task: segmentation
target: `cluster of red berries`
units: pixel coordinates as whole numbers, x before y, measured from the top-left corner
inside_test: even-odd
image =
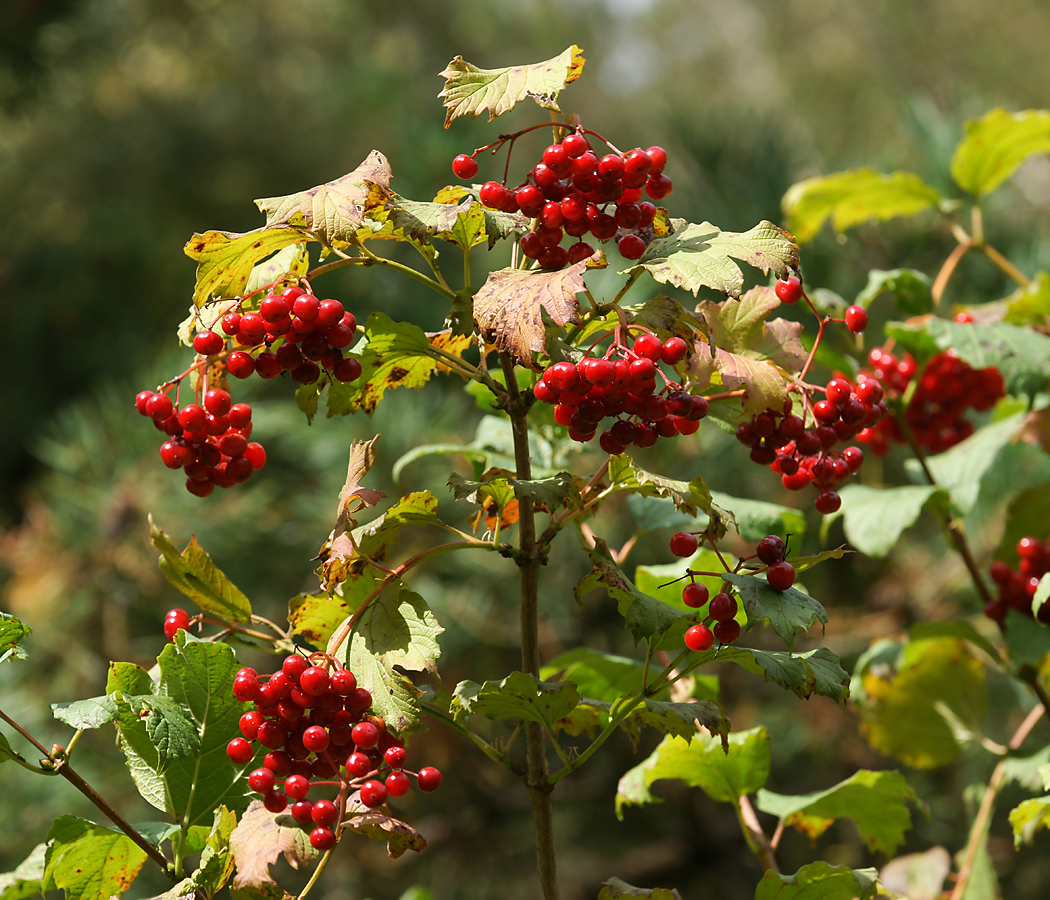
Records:
[[[487,207],[508,212],[520,212],[534,220],[534,227],[520,240],[523,255],[554,271],[589,258],[595,249],[582,238],[588,233],[601,242],[617,237],[619,252],[626,259],[639,259],[647,245],[645,230],[652,224],[657,210],[653,203],[642,199],[644,193],[657,202],[672,192],[672,182],[663,172],[667,159],[666,151],[659,146],[597,156],[581,128],[545,149],[541,160],[531,169],[525,181],[514,190],[492,180],[481,185],[479,200]],[[453,160],[453,172],[462,179],[472,179],[479,167],[474,157],[461,154]],[[578,240],[567,248],[561,245],[565,235]]]
[[[800,279],[795,275],[789,275],[778,280],[774,288],[777,297],[783,304],[792,305],[798,302],[804,295]],[[859,305],[852,305],[847,309],[843,320],[849,331],[854,334],[860,334],[866,330],[868,323],[868,315],[866,309]]]
[[[292,380],[300,384],[313,384],[320,378],[323,369],[340,382],[353,382],[361,375],[361,364],[355,357],[343,357],[343,350],[351,346],[356,336],[357,321],[353,314],[345,310],[341,302],[333,299],[322,300],[298,286],[289,286],[279,293],[269,293],[261,300],[258,312],[229,311],[220,320],[221,330],[233,348],[226,358],[226,369],[236,378],[245,379],[254,373],[271,380],[287,370]],[[227,340],[215,330],[204,330],[194,336],[194,349],[203,356],[215,356],[226,350]]]
[[[1044,624],[1050,624],[1050,603],[1044,603],[1033,615],[1032,602],[1042,577],[1050,571],[1050,537],[1045,542],[1027,535],[1018,542],[1017,551],[1020,558],[1017,572],[1003,561],[996,561],[991,565],[990,574],[998,589],[998,599],[985,605],[984,614],[997,623],[1002,623],[1011,608],[1029,617],[1034,617]]]
[[[731,644],[741,635],[741,626],[735,619],[738,609],[738,602],[728,581],[723,581],[720,590],[712,598],[706,585],[694,581],[694,576],[699,573],[687,570],[690,581],[683,589],[682,600],[686,606],[699,610],[708,607],[704,620],[692,626],[685,632],[684,641],[688,649],[695,652],[710,649],[716,639],[722,644]],[[793,585],[795,578],[794,566],[785,561],[786,545],[779,536],[769,535],[758,542],[756,549],[757,558],[766,566],[766,579],[772,589],[783,592]],[[700,543],[695,533],[678,532],[671,536],[669,544],[672,553],[683,559],[696,553]]]
[[[255,756],[254,742],[267,749],[262,766],[251,771],[248,782],[251,789],[263,795],[264,808],[277,814],[289,809],[292,820],[309,830],[312,847],[328,851],[337,842],[336,827],[354,790],[362,806],[373,809],[383,805],[389,797],[403,797],[410,789],[412,775],[421,791],[435,791],[443,781],[439,770],[427,766],[415,772],[405,769],[406,755],[403,739],[388,731],[382,717],[371,713],[372,696],[368,690],[358,687],[354,674],[321,652],[308,658],[295,654],[284,658],[281,668],[266,677],[247,667],[237,671],[231,691],[239,701],[254,703],[255,707],[240,717],[241,737],[229,741],[226,754],[236,765],[248,765]],[[334,799],[307,799],[312,788],[326,786],[337,788]]]
[[[992,367],[976,370],[960,359],[950,349],[933,357],[920,375],[918,364],[909,353],[899,357],[885,348],[874,348],[869,354],[868,360],[874,375],[894,397],[903,394],[917,375],[919,379],[903,417],[921,448],[930,453],[943,452],[971,435],[974,430],[973,424],[962,416],[972,407],[979,412],[988,411],[1004,393],[1004,383],[998,368]],[[875,455],[886,455],[892,442],[904,443],[906,440],[895,418],[887,418],[876,426],[861,432],[857,439],[870,443]]]
[[[247,403],[233,404],[229,392],[214,388],[205,393],[201,404],[193,403],[177,408],[166,392],[142,391],[136,397],[135,404],[138,411],[153,421],[156,428],[170,437],[161,445],[160,454],[164,465],[173,469],[185,469],[186,487],[190,493],[200,497],[209,496],[216,486],[227,488],[248,479],[255,470],[264,467],[266,454],[262,444],[248,441],[252,431],[251,408]]]
[[[873,377],[861,375],[855,385],[842,376],[835,376],[825,387],[825,399],[813,402],[810,411],[814,427],[808,428],[804,419],[791,413],[790,400],[782,413],[769,409],[737,427],[736,438],[751,449],[750,458],[759,465],[767,465],[781,476],[782,484],[790,490],[801,490],[811,485],[819,492],[814,505],[824,516],[840,509],[841,501],[835,489],[841,481],[858,471],[864,460],[863,451],[854,445],[835,450],[836,443],[857,437],[884,419],[888,411],[881,385]]]
[[[658,438],[695,433],[708,410],[708,401],[704,397],[691,395],[669,380],[657,366],[660,361],[672,366],[684,360],[688,347],[681,337],[672,337],[665,342],[648,332],[639,335],[631,348],[614,341],[604,357],[584,357],[579,363],[559,362],[548,367],[534,388],[536,398],[554,406],[554,417],[558,424],[568,427],[570,439],[585,443],[595,437],[599,424],[608,416],[617,420],[599,436],[599,445],[608,454],[621,454],[631,443],[640,447],[652,447]],[[656,377],[659,372],[667,384],[660,394],[656,393]]]

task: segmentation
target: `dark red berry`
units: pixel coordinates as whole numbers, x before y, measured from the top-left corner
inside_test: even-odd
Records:
[[[682,597],[684,604],[692,608],[701,608],[708,602],[709,596],[709,589],[703,584],[694,582],[686,585],[683,590]]]
[[[784,591],[791,587],[795,579],[795,569],[789,562],[781,561],[769,566],[766,574],[767,580],[771,588],[778,591]]]
[[[716,622],[713,628],[714,635],[722,644],[732,644],[740,635],[741,631],[741,627],[739,623],[732,619]]]
[[[311,831],[309,839],[312,847],[317,850],[322,851],[330,850],[335,846],[337,841],[335,833],[329,827],[318,826]]]
[[[685,532],[678,532],[672,535],[669,544],[671,552],[676,556],[683,558],[692,556],[697,550],[699,545],[696,536]]]
[[[437,790],[440,786],[442,782],[442,776],[440,771],[433,767],[425,767],[419,770],[417,777],[417,784],[420,790],[426,792],[431,792]]]

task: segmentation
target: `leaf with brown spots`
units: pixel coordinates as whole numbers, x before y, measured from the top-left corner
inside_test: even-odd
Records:
[[[586,262],[580,262],[558,271],[525,271],[509,268],[493,271],[475,295],[473,314],[479,331],[485,340],[495,344],[499,350],[510,353],[522,364],[537,368],[531,354],[545,352],[547,347],[543,311],[559,326],[580,323],[577,294],[584,290],[583,274],[587,267]]]
[[[123,833],[71,815],[64,815],[55,820],[49,832],[40,893],[63,889],[68,898],[107,897],[124,893],[132,884],[146,859],[146,854]]]
[[[437,333],[428,333],[427,337],[432,346],[438,350],[461,359],[463,351],[474,343],[475,339],[473,335],[453,334],[451,328]],[[438,361],[435,368],[443,374],[449,374],[453,371],[445,364]]]
[[[259,199],[254,202],[267,216],[267,227],[290,226],[308,231],[329,247],[336,241],[352,242],[367,214],[370,202],[376,203],[375,187],[379,187],[380,193],[387,191],[392,174],[388,159],[378,151],[374,150],[355,170],[333,181],[292,195]]]
[[[455,57],[440,74],[447,81],[439,96],[447,110],[445,124],[446,129],[456,117],[467,115],[473,118],[487,112],[490,120],[509,111],[519,102],[531,96],[542,108],[558,112],[557,98],[561,91],[581,74],[585,60],[579,47],[572,45],[557,57],[537,63],[497,69],[481,69],[467,62],[460,56]]]
[[[421,852],[427,848],[427,842],[420,833],[406,823],[378,810],[370,810],[361,803],[359,792],[354,792],[347,800],[347,816],[343,824],[347,829],[366,836],[376,842],[387,841],[389,857],[397,859],[407,850]]]
[[[289,864],[296,869],[314,859],[319,854],[311,847],[308,834],[298,826],[290,827],[278,824],[278,816],[268,811],[260,800],[254,800],[242,816],[230,837],[230,845],[237,867],[233,882],[234,889],[271,885],[275,883],[269,872],[269,866],[276,862],[282,852]]]
[[[308,240],[301,230],[290,227],[265,227],[242,234],[212,231],[194,235],[184,248],[186,255],[198,262],[197,277],[193,300],[198,308],[214,297],[225,298],[240,297],[256,264],[285,247]]]

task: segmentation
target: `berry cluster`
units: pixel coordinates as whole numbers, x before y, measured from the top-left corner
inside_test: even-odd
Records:
[[[842,376],[835,376],[825,387],[825,399],[813,402],[810,408],[811,428],[804,418],[792,414],[790,400],[782,413],[769,409],[736,428],[737,440],[751,448],[750,457],[755,463],[768,466],[781,476],[782,484],[790,490],[801,490],[811,485],[819,492],[814,505],[819,513],[826,515],[839,510],[841,501],[835,489],[841,481],[858,471],[864,460],[864,453],[856,445],[834,450],[837,443],[857,437],[884,419],[888,411],[882,387],[873,377],[861,375],[855,385]]]
[[[663,172],[668,157],[663,147],[636,148],[626,153],[610,153],[598,158],[581,128],[556,143],[548,146],[523,183],[512,190],[493,180],[483,184],[478,195],[482,204],[493,209],[524,214],[534,220],[533,229],[521,239],[522,254],[547,269],[556,270],[591,257],[595,249],[583,239],[588,233],[599,242],[617,238],[619,251],[625,259],[639,259],[647,245],[645,231],[653,222],[657,210],[653,203],[642,199],[643,191],[653,200],[661,200],[672,191],[672,182]],[[473,156],[459,155],[453,161],[454,174],[468,180],[476,175],[479,167]],[[577,240],[567,248],[561,245],[566,235]]]
[[[372,696],[368,690],[358,687],[355,675],[320,652],[308,658],[298,655],[286,656],[280,669],[266,677],[247,667],[237,672],[232,691],[239,701],[254,703],[255,707],[240,718],[241,737],[230,740],[226,753],[235,764],[243,766],[253,761],[256,741],[267,749],[262,766],[251,771],[248,780],[251,789],[262,794],[265,808],[277,814],[289,809],[292,820],[310,831],[311,845],[320,850],[331,849],[338,839],[333,828],[345,812],[347,801],[354,790],[361,804],[371,809],[384,805],[388,797],[403,797],[410,789],[412,775],[421,791],[434,791],[441,785],[441,772],[429,766],[415,772],[405,769],[406,755],[403,739],[388,731],[381,716],[371,714]],[[334,799],[307,799],[312,788],[331,785],[337,788]]]
[[[296,285],[277,293],[268,293],[260,303],[258,312],[229,311],[219,321],[232,349],[226,359],[226,369],[236,378],[244,379],[255,373],[265,379],[273,379],[286,370],[292,380],[300,384],[313,384],[320,378],[323,368],[333,379],[343,382],[354,382],[363,371],[357,358],[343,356],[343,350],[352,346],[356,336],[357,321],[353,314],[345,310],[341,302],[333,299],[321,300]],[[223,352],[227,342],[217,331],[207,330],[196,334],[193,347],[200,355],[213,356]]]
[[[884,384],[892,396],[901,396],[918,374],[918,380],[904,415],[905,420],[920,447],[931,453],[943,452],[971,435],[974,430],[973,424],[962,416],[970,407],[982,412],[989,410],[1004,393],[1004,383],[998,368],[992,367],[976,370],[960,359],[950,349],[933,357],[919,376],[919,365],[909,353],[899,357],[885,348],[876,348],[869,352],[868,360],[875,378]],[[858,434],[858,440],[869,442],[875,455],[886,455],[892,442],[905,443],[905,438],[895,418],[887,418],[876,426]]]
[[[712,574],[687,570],[689,581],[683,589],[682,600],[686,606],[699,610],[708,607],[703,621],[692,626],[685,632],[684,641],[688,649],[695,652],[710,649],[716,638],[722,644],[731,644],[741,635],[741,626],[735,619],[739,607],[738,600],[733,596],[730,582],[724,580],[720,589],[712,598],[706,585],[693,581],[696,574]],[[779,536],[769,535],[758,542],[756,549],[757,559],[766,566],[766,579],[772,589],[784,592],[793,585],[795,578],[794,566],[785,561],[786,545]],[[698,551],[699,543],[696,533],[678,532],[671,536],[669,543],[672,554],[682,558],[689,557]]]
[[[666,377],[657,364],[661,361],[672,367],[685,358],[688,348],[683,338],[673,337],[664,342],[650,332],[639,335],[630,348],[614,340],[604,357],[585,357],[577,363],[559,362],[548,367],[534,388],[536,398],[554,406],[554,416],[558,424],[568,427],[570,439],[585,443],[595,437],[599,424],[608,416],[617,420],[599,436],[599,445],[608,454],[620,454],[631,444],[643,447],[653,446],[658,438],[695,433],[708,410],[707,398],[691,395]],[[657,373],[667,382],[661,394],[656,393]]]
[[[209,496],[216,486],[227,488],[248,479],[255,470],[263,467],[266,460],[265,450],[261,444],[248,441],[252,431],[251,408],[247,403],[233,404],[229,392],[217,388],[205,392],[202,404],[192,403],[178,409],[166,393],[143,391],[137,395],[135,403],[138,412],[153,420],[155,427],[170,437],[161,445],[160,453],[163,463],[169,468],[186,470],[186,489],[197,497]]]
[[[1020,558],[1017,572],[1003,561],[995,561],[990,568],[991,577],[998,587],[998,599],[985,605],[984,614],[997,623],[1002,623],[1006,617],[1008,610],[1012,608],[1029,617],[1034,617],[1044,624],[1050,624],[1050,603],[1044,603],[1033,615],[1032,602],[1040,581],[1050,570],[1050,537],[1045,542],[1027,535],[1018,542],[1017,551]]]

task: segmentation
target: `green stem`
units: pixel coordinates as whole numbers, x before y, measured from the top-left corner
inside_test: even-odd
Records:
[[[569,774],[579,769],[599,749],[621,724],[644,700],[644,694],[641,690],[627,699],[615,717],[610,717],[610,721],[605,727],[583,752],[562,769],[548,776],[548,781],[552,786]]]
[[[421,708],[430,715],[457,730],[474,743],[484,754],[495,762],[505,766],[519,775],[524,774],[510,758],[479,736],[468,727],[459,722],[439,708],[429,704],[422,704]]]
[[[546,732],[541,722],[527,721],[525,725],[528,770],[525,784],[531,797],[538,868],[543,900],[557,900],[559,893],[554,845],[551,800],[545,744]],[[519,499],[519,572],[521,608],[522,669],[538,679],[540,667],[538,628],[538,603],[539,569],[542,562],[536,538],[533,502],[530,498],[522,495]],[[501,353],[500,357],[509,396],[507,407],[511,420],[517,479],[527,480],[532,477],[527,417],[528,407],[518,390],[513,361],[507,353]]]
[[[1031,279],[1022,272],[1008,259],[992,246],[987,244],[981,243],[980,248],[981,252],[986,256],[1004,273],[1022,287],[1028,287],[1031,283]]]
[[[361,242],[358,246],[367,258],[366,265],[371,264],[379,265],[401,273],[427,286],[446,297],[450,301],[455,299],[456,293],[446,286],[413,268],[404,264],[374,254]]]
[[[315,885],[330,859],[335,848],[330,848],[322,857],[307,883],[302,890],[297,896],[297,900],[303,900],[308,895]]]

